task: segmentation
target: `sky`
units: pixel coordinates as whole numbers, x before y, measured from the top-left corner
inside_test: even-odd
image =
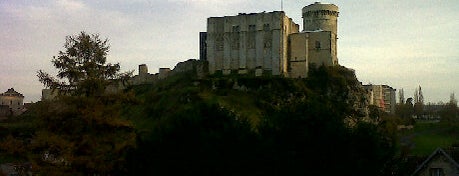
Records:
[[[251,13],[277,11],[282,10],[302,28],[301,8],[315,2],[306,0],[222,0],[38,0],[0,0],[0,93],[12,88],[26,96],[24,102],[35,102],[40,100],[43,86],[38,80],[36,74],[39,69],[55,75],[57,71],[51,63],[52,57],[64,50],[65,36],[80,34],[81,30],[93,34],[98,34],[103,38],[108,38],[111,46],[107,62],[120,63],[122,71],[134,70],[137,74],[138,65],[147,64],[150,73],[157,73],[160,67],[174,67],[178,62],[199,58],[199,32],[206,31],[206,22],[208,17],[225,16],[233,16],[239,13]],[[383,0],[379,1],[369,0],[329,0],[322,3],[333,3],[339,7],[338,30],[338,54],[339,64],[355,70],[358,79],[364,84],[386,84],[398,90],[404,89],[405,98],[412,97],[416,88],[421,85],[425,102],[448,102],[451,93],[459,94],[459,0]]]

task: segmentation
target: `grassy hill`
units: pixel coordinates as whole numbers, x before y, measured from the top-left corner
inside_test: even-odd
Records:
[[[261,77],[257,78],[234,75],[226,77],[210,77],[203,79],[197,79],[193,74],[185,73],[172,76],[153,85],[147,85],[135,86],[131,88],[138,101],[138,104],[126,107],[126,117],[133,119],[140,129],[147,129],[154,119],[165,119],[171,116],[176,116],[176,113],[184,110],[196,108],[199,104],[217,105],[233,113],[239,118],[246,120],[250,123],[253,128],[256,128],[268,111],[301,101],[317,99],[323,101],[329,101],[326,105],[330,106],[331,110],[337,111],[352,117],[358,118],[362,116],[356,107],[364,102],[364,92],[355,76],[353,72],[343,67],[328,68],[322,67],[312,71],[312,76],[307,79],[291,79],[279,77]]]
[[[362,114],[359,108],[365,101],[365,92],[352,71],[343,67],[321,68],[311,69],[308,79],[293,79],[278,77],[249,77],[238,75],[231,75],[223,77],[213,76],[201,79],[190,73],[177,74],[150,85],[134,86],[126,90],[121,102],[115,100],[111,97],[68,97],[59,102],[49,102],[37,103],[37,109],[30,111],[23,121],[36,119],[39,125],[26,126],[30,140],[26,137],[22,145],[29,145],[34,151],[24,152],[39,158],[40,151],[52,147],[56,153],[64,151],[67,157],[74,164],[59,168],[64,172],[89,173],[85,168],[103,169],[107,173],[116,173],[120,175],[315,175],[381,175],[392,172],[396,140],[383,124],[375,124],[358,121]],[[46,166],[50,171],[56,166],[44,163],[38,158],[32,158],[41,166]],[[348,118],[356,118],[358,123],[351,127],[344,121]],[[21,155],[27,148],[13,154],[24,159],[29,157]],[[5,145],[4,151],[13,150],[11,143]],[[112,165],[115,170],[106,167],[103,161]],[[21,142],[18,136],[13,134],[14,140]],[[95,165],[93,156],[98,160],[99,164]],[[74,147],[76,150],[68,150],[68,146]],[[115,162],[105,158],[116,158]],[[75,162],[80,162],[77,168]]]

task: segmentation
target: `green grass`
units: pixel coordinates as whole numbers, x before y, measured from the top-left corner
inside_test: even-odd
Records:
[[[459,126],[443,123],[417,123],[414,129],[410,131],[403,133],[402,136],[410,136],[410,140],[413,144],[411,150],[411,154],[419,156],[427,156],[431,154],[437,147],[446,148],[450,147],[454,144],[459,143]]]
[[[433,133],[420,135],[415,137],[413,140],[415,144],[414,149],[413,147],[412,153],[420,155],[428,155],[433,152],[436,148],[440,147],[442,148],[446,148],[450,147],[453,143],[457,143],[459,141],[457,137],[459,136],[455,135],[457,136],[449,136],[444,134],[440,132],[441,133]]]

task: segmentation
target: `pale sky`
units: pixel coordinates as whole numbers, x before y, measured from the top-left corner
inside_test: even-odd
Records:
[[[58,52],[64,49],[65,36],[78,34],[81,30],[90,33],[97,33],[110,40],[111,48],[107,62],[119,62],[123,71],[134,70],[137,74],[138,64],[147,64],[150,73],[156,73],[160,67],[173,67],[176,63],[192,58],[199,59],[199,32],[206,31],[206,21],[208,17],[221,16],[232,16],[241,13],[249,13],[277,11],[281,10],[281,0],[103,0],[99,1],[87,0],[0,0],[0,93],[12,87],[25,96],[25,102],[39,101],[43,87],[36,77],[36,71],[42,69],[53,74],[57,73],[50,61]],[[340,0],[331,0],[325,3],[333,3],[339,7],[340,13],[338,20],[338,57],[340,65],[354,69],[359,80],[364,83],[386,84],[398,89],[404,88],[406,98],[411,97],[416,87],[421,86],[426,102],[449,101],[450,92],[459,95],[459,1],[455,0]],[[301,8],[315,1],[297,0],[283,0],[283,10],[302,28]]]

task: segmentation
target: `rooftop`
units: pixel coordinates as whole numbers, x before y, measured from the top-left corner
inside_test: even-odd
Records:
[[[14,90],[14,88],[12,88],[8,89],[5,93],[1,93],[0,96],[13,96],[20,97],[24,97],[22,94]]]

